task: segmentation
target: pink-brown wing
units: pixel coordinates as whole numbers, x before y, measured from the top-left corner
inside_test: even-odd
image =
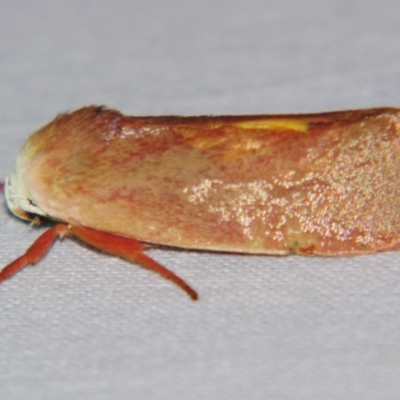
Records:
[[[95,107],[87,107],[70,114],[61,115],[30,137],[21,153],[18,163],[33,200],[50,217],[70,223],[135,238],[141,241],[187,248],[253,253],[282,254],[293,252],[312,254],[354,254],[400,247],[400,188],[397,180],[400,175],[400,110],[378,109],[318,114],[281,116],[197,117],[125,117],[116,111]]]

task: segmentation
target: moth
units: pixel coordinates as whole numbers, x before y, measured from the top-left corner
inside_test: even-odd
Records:
[[[0,281],[5,280],[29,264],[34,264],[44,257],[57,237],[73,236],[100,250],[135,262],[160,274],[178,285],[194,300],[199,296],[185,281],[144,253],[146,248],[159,245],[198,250],[258,254],[286,255],[290,253],[327,256],[361,254],[398,249],[400,245],[400,109],[387,108],[294,115],[194,116],[131,117],[101,106],[88,106],[73,112],[61,114],[29,137],[18,156],[15,172],[6,180],[5,191],[8,208],[19,218],[36,222],[44,218],[55,221],[55,225],[43,233],[23,255],[5,267],[0,273]]]

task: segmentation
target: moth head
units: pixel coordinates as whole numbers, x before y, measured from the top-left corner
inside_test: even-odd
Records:
[[[6,178],[5,191],[7,205],[9,209],[13,214],[22,219],[32,221],[35,215],[46,216],[43,212],[34,202],[31,198],[29,191],[17,167],[17,171]]]

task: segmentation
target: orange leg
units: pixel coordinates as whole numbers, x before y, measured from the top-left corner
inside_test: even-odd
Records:
[[[34,264],[40,261],[46,254],[50,249],[56,238],[58,237],[62,238],[68,234],[68,226],[64,224],[59,224],[44,232],[28,249],[25,254],[13,261],[0,271],[0,282],[1,282],[9,278],[18,272],[22,269],[30,264]]]
[[[123,237],[79,226],[69,226],[65,224],[59,224],[44,232],[28,249],[25,254],[15,260],[0,271],[0,283],[9,278],[30,264],[34,264],[40,261],[50,249],[57,237],[63,238],[64,236],[71,235],[75,236],[79,239],[88,244],[105,252],[136,262],[144,267],[154,271],[177,285],[181,288],[194,300],[198,299],[197,293],[184,281],[172,272],[143,253],[145,245],[138,241],[132,238]]]
[[[169,270],[149,257],[143,252],[145,245],[142,243],[134,239],[115,235],[80,226],[70,226],[69,229],[71,234],[86,243],[107,253],[115,255],[135,262],[153,271],[158,273],[165,278],[171,281],[177,285],[182,289],[194,300],[198,300],[198,295],[186,282]]]

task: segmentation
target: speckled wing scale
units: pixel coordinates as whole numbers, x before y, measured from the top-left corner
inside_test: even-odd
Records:
[[[183,280],[144,254],[144,247],[150,244],[203,250],[266,254],[280,254],[353,255],[400,248],[399,198],[400,154],[400,110],[389,108],[297,115],[217,116],[193,117],[127,117],[114,110],[92,106],[59,116],[29,137],[18,157],[16,170],[6,182],[7,205],[13,213],[22,218],[46,217],[61,222],[43,234],[24,255],[0,271],[0,282],[28,264],[40,261],[57,237],[72,235],[99,249],[134,261],[159,273],[177,284],[195,299],[198,295]]]

